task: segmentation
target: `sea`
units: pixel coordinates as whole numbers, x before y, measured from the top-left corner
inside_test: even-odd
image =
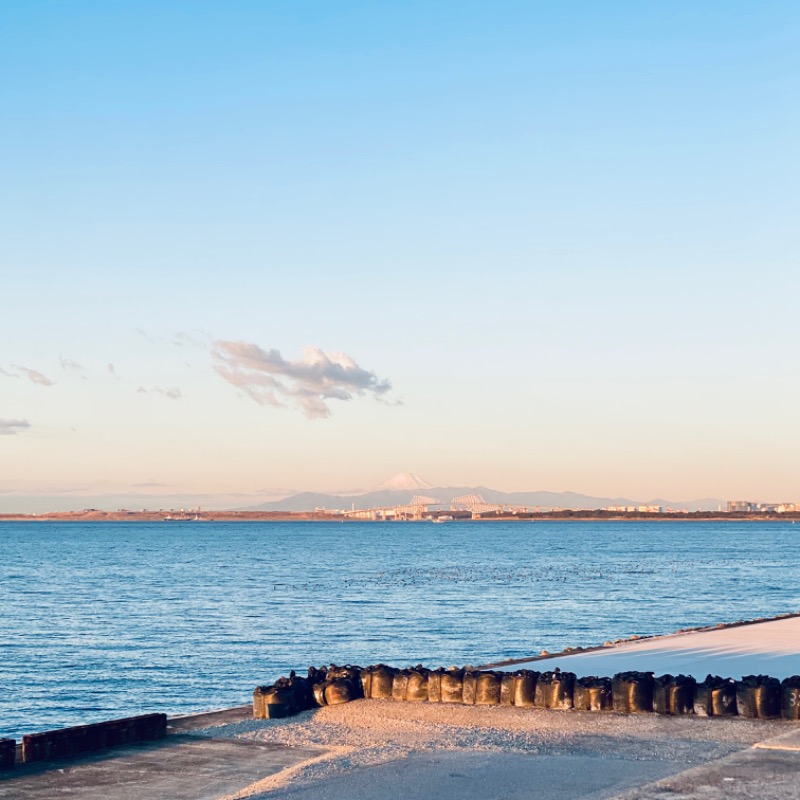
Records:
[[[800,526],[791,522],[711,521],[517,521],[387,522],[0,522],[0,737],[20,738],[22,734],[156,711],[177,714],[248,704],[255,686],[322,664],[477,665],[629,637],[669,633],[681,629],[800,611]]]

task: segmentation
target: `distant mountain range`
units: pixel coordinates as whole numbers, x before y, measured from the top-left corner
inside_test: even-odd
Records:
[[[408,504],[415,495],[437,498],[447,506],[453,498],[473,494],[479,495],[487,502],[506,506],[548,509],[594,510],[610,506],[636,506],[643,505],[692,511],[715,511],[725,507],[725,502],[716,498],[706,498],[689,501],[677,501],[660,498],[643,500],[620,497],[596,497],[573,492],[558,492],[540,491],[507,493],[481,486],[463,487],[435,487],[412,473],[403,473],[385,482],[373,491],[333,494],[310,492],[301,492],[277,501],[266,502],[246,509],[256,511],[312,511],[317,508],[339,509],[387,507]]]

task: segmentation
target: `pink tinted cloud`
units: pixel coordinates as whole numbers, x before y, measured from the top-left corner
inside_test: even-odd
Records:
[[[276,349],[265,350],[255,344],[238,341],[219,340],[214,342],[212,352],[215,362],[215,369],[222,378],[243,391],[259,404],[276,406],[295,405],[309,418],[329,417],[331,412],[327,402],[331,400],[349,401],[355,397],[369,394],[381,399],[391,388],[390,381],[378,378],[375,372],[361,368],[353,358],[343,353],[327,353],[316,347],[306,347],[302,360],[287,362]]]

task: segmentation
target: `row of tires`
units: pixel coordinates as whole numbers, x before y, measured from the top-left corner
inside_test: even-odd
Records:
[[[310,668],[306,679],[293,673],[271,685],[257,687],[254,692],[254,717],[259,718],[286,717],[314,707],[339,704],[362,698],[400,701],[478,705],[496,705],[599,712],[610,711],[625,713],[653,712],[670,715],[692,714],[713,717],[736,716],[759,719],[800,720],[800,675],[780,680],[767,676],[747,676],[738,681],[710,675],[701,683],[691,676],[655,675],[651,672],[624,672],[608,677],[577,677],[571,672],[519,670],[515,672],[483,671],[469,669],[431,670],[420,667],[397,669],[381,664],[364,668],[355,666]]]

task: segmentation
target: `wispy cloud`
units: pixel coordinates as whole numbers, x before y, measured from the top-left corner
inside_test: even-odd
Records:
[[[157,337],[155,337],[142,328],[137,326],[134,331],[150,343],[155,343],[159,341]]]
[[[23,373],[24,376],[28,378],[32,382],[44,386],[50,386],[54,385],[54,382],[37,370],[14,364],[13,367]]]
[[[115,368],[114,364],[109,362],[107,365],[107,369],[109,373],[118,379],[121,379]]]
[[[15,435],[31,427],[30,423],[26,420],[20,419],[0,419],[0,435]]]
[[[207,349],[212,339],[211,335],[206,331],[202,329],[196,329],[188,331],[179,331],[174,334],[172,344],[179,347],[187,346],[188,345],[203,349]]]
[[[186,399],[186,396],[178,387],[164,387],[156,386],[148,389],[141,385],[135,390],[140,394],[158,393],[172,400]]]
[[[20,377],[19,375],[8,371],[0,367],[0,374],[5,375],[5,376],[17,379]]]
[[[153,391],[161,394],[169,399],[176,400],[183,399],[186,397],[178,387],[160,387],[156,386]]]
[[[60,364],[63,370],[83,370],[83,365],[70,359],[60,356]]]
[[[212,352],[217,373],[227,381],[243,391],[261,405],[285,406],[285,400],[295,405],[309,418],[329,417],[331,412],[327,402],[331,400],[347,401],[358,395],[370,394],[381,399],[391,388],[390,381],[378,378],[374,372],[362,368],[349,356],[343,353],[327,353],[316,347],[306,347],[302,361],[286,361],[276,349],[264,350],[253,343],[218,340],[214,342]]]

